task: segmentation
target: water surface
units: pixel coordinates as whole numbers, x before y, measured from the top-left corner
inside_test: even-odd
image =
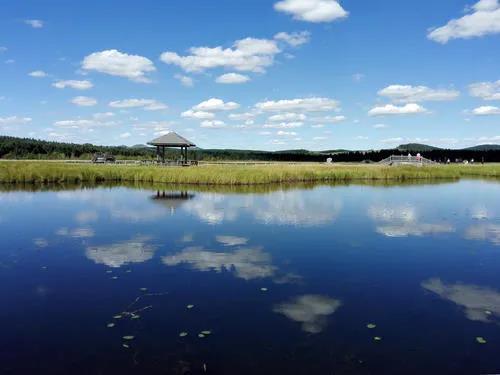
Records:
[[[461,374],[500,373],[500,183],[482,181],[456,182],[399,186],[315,186],[203,189],[154,186],[133,187],[115,186],[31,189],[4,186],[0,196],[0,293],[1,297],[0,374],[11,374]]]

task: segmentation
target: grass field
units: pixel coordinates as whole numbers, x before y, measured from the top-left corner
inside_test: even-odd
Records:
[[[228,185],[243,185],[298,182],[328,182],[361,180],[368,181],[405,181],[425,179],[454,179],[478,177],[500,179],[500,164],[470,165],[440,165],[420,167],[410,166],[350,165],[299,164],[253,165],[205,165],[197,167],[173,167],[118,165],[102,165],[47,162],[3,161],[0,165],[0,183],[60,183],[137,182],[183,184]]]

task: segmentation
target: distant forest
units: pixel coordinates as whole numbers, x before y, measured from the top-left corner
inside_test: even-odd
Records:
[[[212,149],[197,149],[189,151],[189,158],[208,161],[218,161],[231,160],[240,161],[244,160],[267,161],[300,161],[323,162],[329,157],[335,162],[376,162],[394,154],[404,154],[420,152],[426,158],[445,163],[449,158],[452,162],[473,159],[477,162],[500,162],[500,145],[485,145],[464,149],[442,149],[426,145],[410,144],[393,149],[361,151],[336,150],[317,152],[302,150],[294,150],[270,152],[264,151]],[[90,144],[78,144],[55,142],[23,138],[0,136],[0,159],[40,159],[63,160],[71,159],[90,160],[95,153],[106,153],[114,155],[118,159],[143,160],[156,158],[155,149],[144,145],[132,146],[98,146]],[[175,160],[179,155],[178,150],[168,150],[167,157]]]

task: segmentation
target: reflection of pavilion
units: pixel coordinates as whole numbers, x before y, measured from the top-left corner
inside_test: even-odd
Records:
[[[159,202],[165,206],[170,210],[171,214],[174,214],[177,209],[186,202],[194,198],[195,194],[190,193],[186,191],[174,192],[167,192],[158,190],[155,195],[151,196],[152,200]]]

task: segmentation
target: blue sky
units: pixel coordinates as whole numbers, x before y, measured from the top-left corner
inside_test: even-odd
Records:
[[[222,0],[116,1],[12,0],[3,2],[0,14],[0,134],[82,143],[140,145],[167,131],[176,131],[204,148],[237,148],[271,150],[302,148],[314,150],[341,148],[358,149],[385,148],[408,142],[419,142],[448,147],[500,142],[500,0],[400,1],[369,2],[357,0]]]

